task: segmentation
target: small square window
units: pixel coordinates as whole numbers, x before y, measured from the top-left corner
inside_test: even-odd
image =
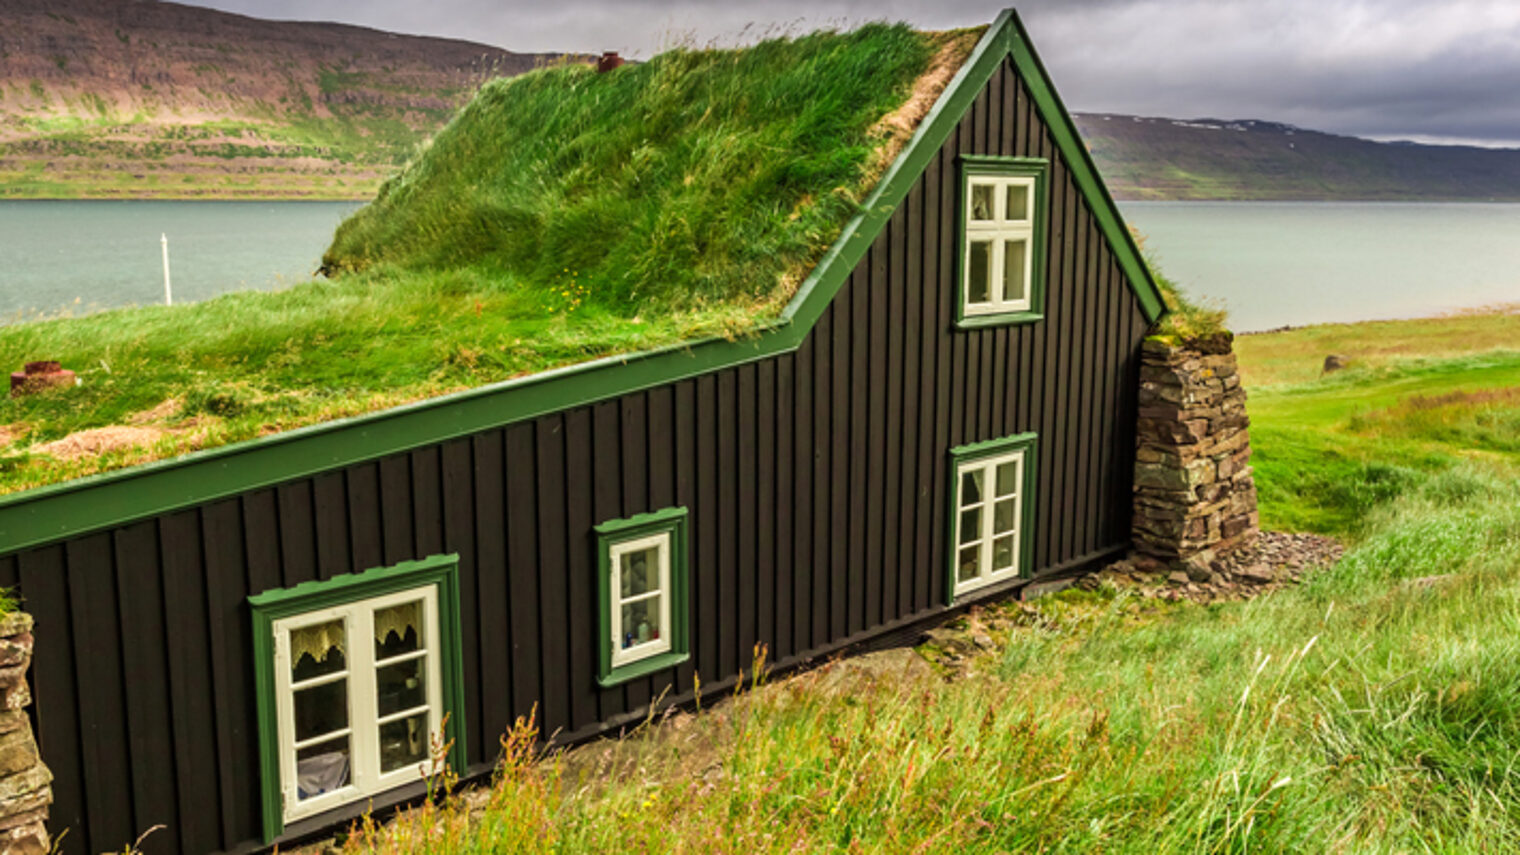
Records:
[[[1031,433],[953,449],[955,488],[951,493],[955,503],[952,516],[954,550],[949,594],[951,599],[982,587],[1019,577],[1024,571],[1029,509],[1026,504],[1032,479],[1035,439]]]
[[[601,622],[602,631],[599,684],[608,686],[672,666],[688,658],[686,586],[687,568],[684,508],[672,508],[623,520],[612,520],[597,527],[601,572]]]

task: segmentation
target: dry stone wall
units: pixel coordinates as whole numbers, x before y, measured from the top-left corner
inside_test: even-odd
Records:
[[[1144,341],[1141,357],[1133,531],[1136,552],[1206,579],[1214,562],[1232,550],[1253,541],[1259,532],[1256,490],[1251,470],[1246,393],[1241,385],[1230,334],[1224,333],[1180,346],[1156,339]]]
[[[17,612],[0,618],[0,855],[40,855],[51,850],[45,824],[52,801],[51,774],[40,758],[26,707],[32,702],[25,675],[31,663],[33,644],[31,615]]]

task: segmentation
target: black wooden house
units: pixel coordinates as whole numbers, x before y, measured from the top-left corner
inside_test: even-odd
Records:
[[[706,692],[732,685],[760,642],[783,669],[859,643],[879,642],[1044,576],[1074,572],[1115,557],[1129,547],[1138,350],[1164,308],[1140,255],[1015,15],[1005,11],[985,35],[778,322],[758,335],[605,359],[364,416],[0,498],[0,585],[18,587],[35,619],[34,708],[42,756],[56,775],[51,827],[69,853],[119,848],[154,823],[168,827],[144,842],[148,852],[258,851],[419,793],[428,737],[447,715],[453,765],[469,776],[491,770],[503,728],[536,706],[543,732],[572,743],[641,719],[652,699],[689,700],[697,673]]]

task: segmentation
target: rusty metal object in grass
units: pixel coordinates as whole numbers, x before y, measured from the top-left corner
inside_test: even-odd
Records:
[[[10,376],[11,394],[13,398],[60,386],[76,386],[81,382],[73,371],[62,368],[58,361],[35,361],[26,363],[21,372],[12,372]]]

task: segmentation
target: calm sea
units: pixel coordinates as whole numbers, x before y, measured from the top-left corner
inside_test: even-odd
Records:
[[[0,201],[0,323],[68,310],[75,313],[126,305],[160,303],[164,300],[161,235],[169,238],[172,289],[175,303],[199,301],[232,290],[278,288],[310,278],[341,219],[360,205],[350,202],[113,201]]]
[[[1219,300],[1230,312],[1230,325],[1240,332],[1288,325],[1426,316],[1458,309],[1520,301],[1520,205],[1477,203],[1361,203],[1129,202],[1120,206],[1128,222],[1140,230],[1166,274],[1190,293]]]
[[[1463,308],[1520,301],[1520,204],[1131,202],[1121,205],[1127,219],[1141,230],[1167,274],[1194,294],[1219,300],[1230,310],[1232,326],[1243,331],[1320,322],[1421,316]],[[273,289],[304,280],[314,271],[335,227],[358,203],[268,202],[49,201],[0,203],[0,320],[163,301],[160,234],[168,234],[175,302],[190,302],[237,289]]]

